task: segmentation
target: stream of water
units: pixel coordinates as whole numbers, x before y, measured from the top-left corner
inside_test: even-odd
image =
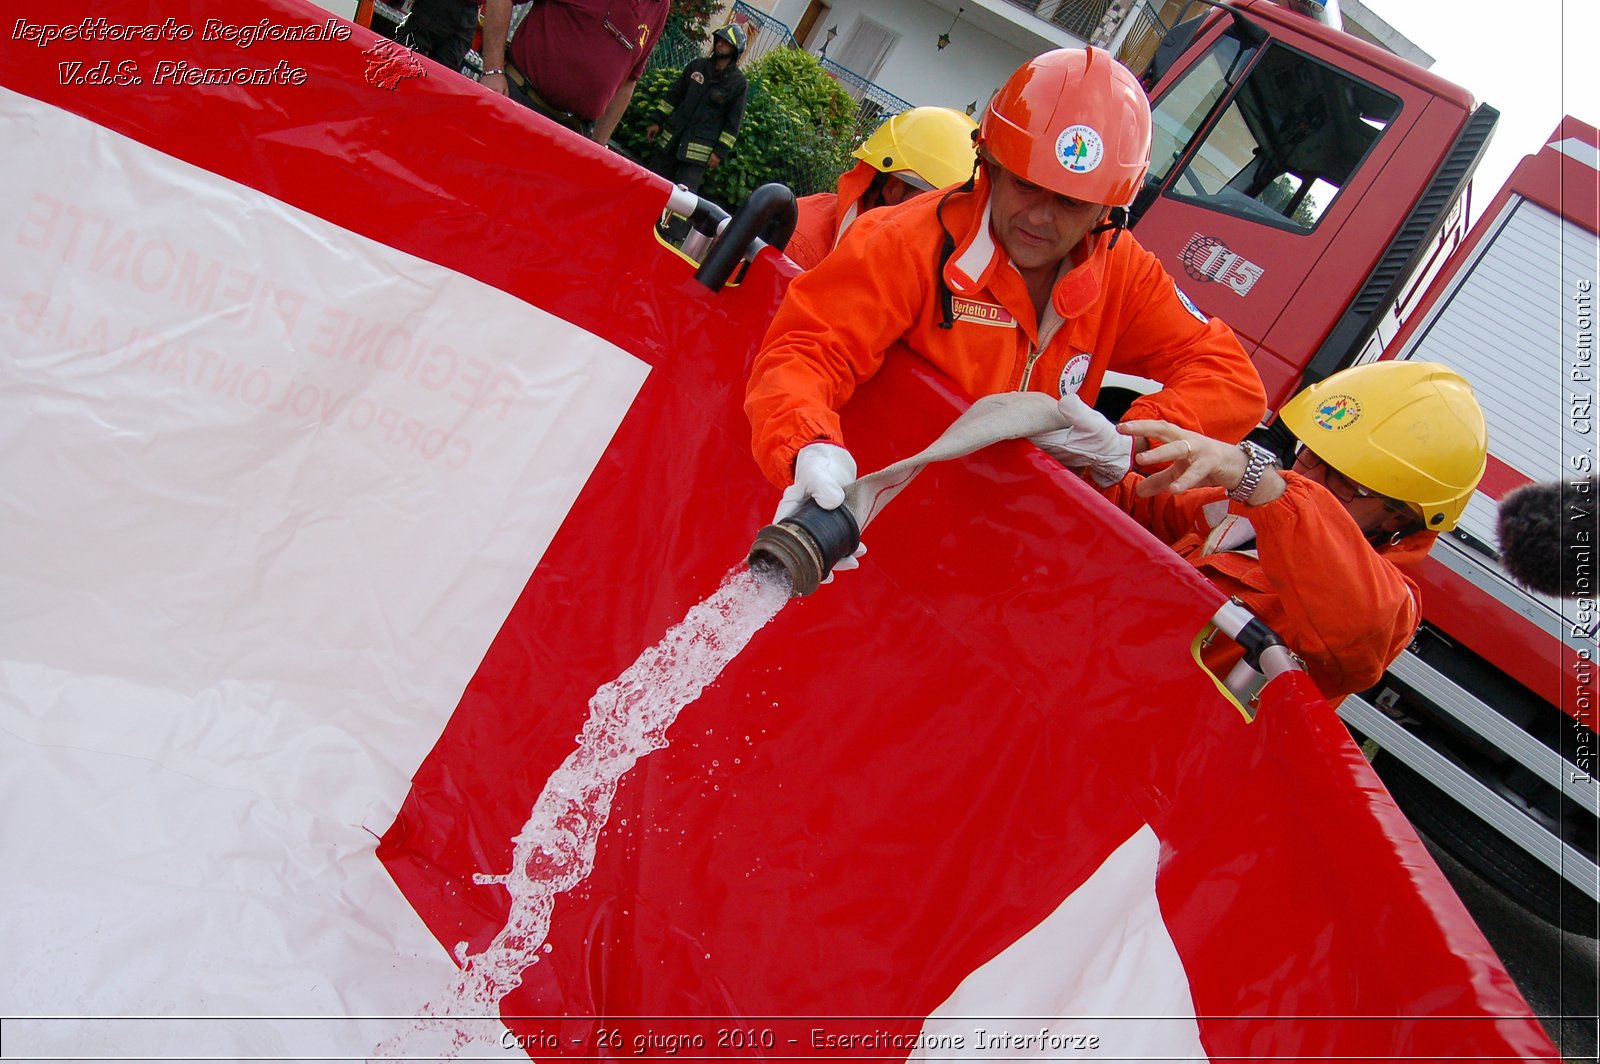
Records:
[[[592,872],[598,838],[606,823],[618,783],[640,758],[668,745],[667,732],[683,708],[698,697],[788,600],[791,591],[786,574],[758,574],[742,566],[728,573],[714,593],[695,607],[617,678],[596,691],[576,747],[548,779],[515,843],[511,870],[503,875],[475,875],[475,882],[503,884],[512,898],[507,923],[480,953],[468,953],[465,941],[455,948],[461,972],[446,994],[424,1006],[415,1021],[375,1049],[373,1059],[454,1059],[473,1045],[500,1050],[504,1028],[498,1018],[500,1001],[521,983],[524,972],[548,950],[545,942],[556,897],[583,881]]]

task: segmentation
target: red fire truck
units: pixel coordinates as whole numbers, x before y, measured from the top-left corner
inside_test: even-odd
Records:
[[[1204,310],[1227,321],[1254,356],[1274,409],[1300,388],[1346,366],[1381,356],[1444,361],[1473,381],[1490,423],[1492,457],[1481,491],[1457,532],[1441,539],[1423,576],[1425,624],[1380,686],[1340,708],[1347,723],[1381,750],[1374,763],[1410,816],[1428,834],[1532,910],[1573,930],[1595,934],[1597,803],[1590,710],[1596,649],[1593,597],[1563,603],[1527,593],[1508,579],[1495,554],[1495,502],[1517,484],[1588,473],[1592,467],[1592,293],[1596,256],[1596,130],[1568,119],[1542,153],[1525,161],[1463,242],[1468,181],[1499,115],[1463,90],[1351,35],[1267,0],[1237,0],[1174,27],[1144,73],[1156,118],[1150,176],[1132,211],[1136,232]],[[1267,425],[1262,434],[1285,452],[1292,442],[1281,428]]]

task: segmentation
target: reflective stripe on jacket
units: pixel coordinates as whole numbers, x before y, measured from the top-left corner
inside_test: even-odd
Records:
[[[1321,486],[1292,472],[1285,472],[1286,491],[1279,499],[1256,508],[1227,500],[1220,487],[1140,498],[1133,492],[1142,477],[1132,472],[1105,495],[1180,555],[1224,593],[1239,600],[1303,659],[1310,677],[1331,703],[1374,685],[1411,640],[1421,619],[1418,587],[1398,566],[1418,564],[1429,551],[1438,533],[1423,530],[1379,551],[1372,547],[1340,503]],[[1254,533],[1254,550],[1216,549],[1215,534],[1223,515],[1245,519]],[[1202,655],[1209,669],[1222,678],[1243,655],[1239,645],[1219,634]]]
[[[804,445],[821,440],[845,444],[836,410],[848,400],[858,382],[875,374],[888,348],[900,340],[945,373],[972,398],[1008,390],[1038,390],[1054,396],[1073,390],[1092,403],[1106,370],[1114,369],[1163,382],[1163,390],[1135,401],[1126,418],[1161,418],[1230,442],[1240,439],[1265,413],[1265,392],[1254,367],[1227,326],[1188,310],[1169,274],[1128,232],[1109,250],[1109,233],[1089,238],[1087,259],[1056,281],[1043,337],[1023,279],[994,240],[989,226],[987,189],[981,180],[974,193],[932,193],[863,214],[819,265],[793,281],[756,357],[746,399],[756,459],[768,477],[782,487],[791,481],[794,455]],[[953,293],[954,327],[942,329],[938,266],[944,234],[935,213],[943,200],[943,218],[958,244],[944,275]]]

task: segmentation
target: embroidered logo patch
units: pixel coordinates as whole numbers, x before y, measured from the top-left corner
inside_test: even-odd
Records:
[[[694,71],[689,75],[690,80],[698,84],[703,84],[705,79],[703,74],[699,71]]]
[[[1178,298],[1185,308],[1198,320],[1204,324],[1209,324],[1209,319],[1184,291],[1174,283],[1174,289]]]
[[[1058,137],[1056,144],[1056,155],[1062,166],[1072,173],[1087,173],[1094,170],[1102,161],[1104,153],[1104,144],[1100,134],[1090,126],[1080,124],[1067,127]]]
[[[1313,416],[1314,423],[1320,428],[1331,431],[1343,430],[1356,423],[1362,414],[1359,402],[1353,397],[1341,394],[1329,397],[1318,406]]]
[[[1014,328],[1016,323],[1012,314],[1001,305],[954,297],[952,305],[956,320],[973,322],[979,324]]]
[[[1068,360],[1061,371],[1058,382],[1059,396],[1077,393],[1085,380],[1090,366],[1091,358],[1090,353],[1079,353]]]

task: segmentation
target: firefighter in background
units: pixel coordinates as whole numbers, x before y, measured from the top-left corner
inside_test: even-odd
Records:
[[[606,144],[627,107],[652,52],[663,33],[671,0],[539,0],[533,3],[508,42],[513,0],[484,0],[481,85],[601,144]]]
[[[1049,51],[1023,65],[990,101],[976,141],[980,164],[964,185],[860,216],[821,263],[792,282],[755,359],[746,398],[756,460],[768,477],[785,490],[779,518],[810,496],[831,510],[857,475],[836,414],[860,381],[874,375],[889,349],[901,344],[939,368],[972,398],[1015,389],[1094,399],[1107,368],[1155,379],[1165,387],[1133,403],[1130,418],[1165,420],[1237,442],[1265,413],[1265,392],[1255,369],[1228,326],[1193,307],[1153,255],[1121,228],[1147,170],[1151,139],[1150,104],[1135,77],[1103,49]]]
[[[747,43],[747,30],[732,22],[714,31],[711,56],[695,59],[686,66],[658,106],[660,116],[646,129],[646,139],[654,144],[665,127],[668,137],[648,162],[648,169],[691,191],[697,191],[708,169],[717,167],[734,147],[744,113],[748,83],[738,64]]]
[[[797,224],[785,252],[800,267],[811,270],[838,242],[844,232],[859,215],[879,207],[896,205],[922,192],[946,188],[968,180],[976,163],[972,140],[978,124],[967,114],[944,107],[917,107],[887,119],[853,154],[859,163],[840,177],[834,192],[818,193],[799,199]]]
[[[1302,659],[1312,680],[1331,703],[1376,684],[1412,638],[1421,619],[1418,586],[1403,572],[1427,555],[1439,533],[1454,529],[1486,467],[1487,435],[1484,418],[1468,382],[1439,363],[1385,361],[1348,368],[1300,392],[1283,406],[1279,418],[1303,444],[1291,471],[1279,472],[1273,453],[1249,441],[1237,446],[1160,421],[1128,421],[1116,426],[1072,396],[1061,402],[1072,427],[1038,437],[1035,442],[1063,464],[1083,470],[1117,504],[1230,596],[1242,602]],[[1215,674],[1224,675],[1243,653],[1232,641],[1218,640],[1203,655]],[[1134,457],[1131,435],[1145,436],[1154,446]],[[1133,465],[1149,467],[1172,463],[1147,477],[1131,470]]]

